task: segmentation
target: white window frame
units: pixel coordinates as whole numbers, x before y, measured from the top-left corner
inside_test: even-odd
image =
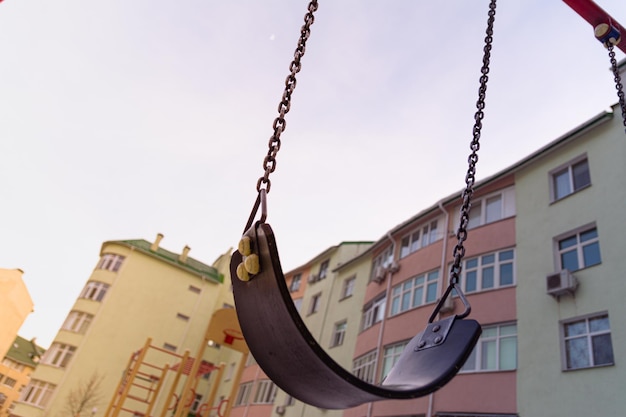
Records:
[[[289,291],[291,292],[295,292],[299,290],[301,285],[302,279],[302,275],[303,274],[299,273],[293,276],[290,284]]]
[[[340,299],[344,299],[349,297],[353,295],[356,282],[356,275],[354,275],[350,277],[345,279],[342,284],[341,296]]]
[[[243,383],[239,385],[239,389],[237,395],[235,399],[234,406],[247,405],[249,400],[250,394],[252,390],[252,386],[253,386],[252,382],[246,382],[248,383]]]
[[[384,349],[381,373],[381,380],[385,379],[389,372],[397,362],[410,340],[406,340],[401,342],[386,346]]]
[[[553,203],[561,200],[569,196],[587,188],[592,185],[590,168],[587,154],[583,154],[554,169],[549,172],[550,200]],[[573,170],[574,166],[581,164],[581,163],[586,162],[587,168],[587,174],[589,179],[588,183],[579,185],[578,188],[575,188]],[[558,197],[557,192],[556,178],[562,174],[566,174],[569,188],[568,192]]]
[[[369,281],[370,282],[375,278],[379,267],[386,268],[390,266],[393,262],[393,247],[394,246],[390,245],[378,255],[373,259],[372,266],[370,274]]]
[[[76,351],[76,347],[71,345],[57,342],[52,344],[50,348],[46,351],[42,359],[42,363],[53,366],[61,368],[66,368]]]
[[[33,379],[23,391],[21,397],[20,401],[41,408],[45,408],[50,400],[55,389],[56,389],[56,385],[43,381]]]
[[[273,404],[277,393],[277,387],[272,381],[268,379],[269,380],[262,380],[257,383],[257,387],[254,399],[253,404]]]
[[[113,272],[117,272],[120,268],[125,258],[124,256],[118,254],[106,253],[102,255],[102,256],[96,268]]]
[[[371,302],[367,304],[363,311],[362,317],[362,321],[361,330],[365,330],[369,328],[383,320],[385,314],[386,306],[386,297],[384,296],[380,296]]]
[[[79,297],[82,298],[94,301],[98,301],[98,302],[102,301],[110,286],[106,283],[95,281],[89,281],[84,288]]]
[[[401,259],[417,251],[422,248],[432,244],[443,238],[443,233],[439,233],[439,225],[441,218],[436,218],[420,225],[402,237],[401,241],[399,258]]]
[[[342,320],[342,321],[335,323],[333,330],[330,347],[334,347],[342,345],[344,341],[347,327],[347,320]]]
[[[562,261],[562,255],[576,249],[578,268],[569,271],[572,272],[582,269],[601,264],[602,262],[599,234],[595,223],[591,223],[560,235],[554,238],[555,261],[558,271],[566,269]],[[597,244],[600,261],[597,263],[586,265],[584,258],[584,248],[593,244]],[[560,243],[575,236],[576,238],[576,245],[561,249],[560,248]],[[596,237],[590,239],[582,242],[580,238],[582,235],[593,230],[596,230]]]
[[[62,329],[72,332],[80,334],[85,334],[94,317],[94,316],[88,313],[80,311],[72,310],[68,315],[65,321],[62,326]]]
[[[320,292],[311,296],[311,298],[309,302],[309,306],[307,315],[311,315],[314,314],[319,311],[321,303],[321,299],[322,293]]]
[[[473,200],[467,228],[468,230],[495,222],[512,217],[516,215],[515,190],[515,186],[511,186],[505,188]],[[489,211],[488,209],[489,203],[493,201],[500,196],[500,214],[494,218],[488,216]],[[458,229],[460,219],[456,216],[455,221],[455,230]],[[457,210],[460,211],[460,205]]]
[[[374,383],[375,376],[377,355],[375,350],[367,353],[353,360],[353,368],[352,372],[355,376],[364,381],[370,383]]]
[[[459,372],[466,373],[495,372],[500,372],[513,371],[517,369],[518,341],[517,322],[507,322],[502,324],[483,326],[483,332],[479,338],[478,342],[465,363]],[[500,361],[501,352],[503,348],[503,340],[507,340],[515,339],[515,366],[511,368],[502,369]],[[484,351],[490,342],[495,342],[495,367],[489,369],[484,362]],[[503,328],[510,328],[510,326],[515,326],[515,334],[502,334]],[[485,330],[496,329],[496,336],[489,336]]]
[[[421,307],[427,304],[436,302],[438,294],[439,269],[424,273],[411,278],[393,287],[391,291],[391,303],[389,315],[391,317],[413,309]],[[428,290],[434,286],[435,299],[427,300]],[[422,290],[420,299],[416,299],[415,295],[420,288]],[[408,303],[404,309],[403,300],[408,299]]]
[[[3,383],[3,385],[13,388],[14,388],[17,382],[17,380],[8,376],[7,376],[2,383]]]
[[[463,292],[467,294],[493,290],[515,286],[516,284],[516,253],[514,248],[507,248],[473,257],[464,260],[460,283]],[[501,270],[504,265],[511,265],[512,281],[510,284],[501,284]],[[489,268],[493,268],[493,286],[489,287],[483,288],[483,278],[484,272]],[[467,285],[467,274],[476,272],[476,289],[468,290]],[[512,252],[512,259],[499,259],[509,252]],[[486,263],[490,256],[494,257],[493,263]],[[475,266],[471,265],[474,261],[478,262]]]
[[[607,312],[596,313],[572,318],[561,321],[560,332],[561,332],[562,370],[565,371],[572,371],[609,366],[613,366],[615,363],[615,352],[613,349],[609,316]],[[583,367],[569,367],[567,361],[567,341],[582,337],[586,337],[587,343],[587,352],[590,365]],[[593,336],[598,336],[607,335],[608,334],[611,342],[612,360],[610,363],[600,364],[594,364],[594,351],[592,342]],[[573,336],[565,336],[565,326],[581,322],[585,321],[586,329],[586,333]],[[591,331],[589,324],[590,320],[606,317],[610,328],[597,331]]]

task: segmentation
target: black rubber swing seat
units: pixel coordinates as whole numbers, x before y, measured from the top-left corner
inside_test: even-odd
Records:
[[[243,334],[253,356],[261,368],[276,385],[298,400],[325,409],[343,409],[369,402],[390,399],[409,399],[424,396],[437,390],[454,377],[472,351],[481,333],[479,322],[453,316],[427,324],[427,328],[412,339],[391,371],[380,385],[374,385],[361,380],[335,362],[322,348],[308,330],[292,301],[281,267],[274,235],[268,223],[257,222],[243,235],[249,237],[252,252],[258,256],[258,272],[247,281],[237,279],[237,268],[247,259],[239,250],[233,254],[230,265],[236,309]]]

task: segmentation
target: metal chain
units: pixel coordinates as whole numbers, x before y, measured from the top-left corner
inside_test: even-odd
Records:
[[[607,45],[610,60],[616,88],[622,115],[622,120],[625,127],[625,133],[626,131],[626,103],[624,90],[623,86],[621,82],[621,78],[615,57],[614,46],[611,44]]]
[[[480,84],[478,98],[476,105],[477,110],[474,117],[475,121],[473,128],[473,138],[470,144],[471,153],[468,158],[469,165],[465,180],[466,187],[462,194],[463,203],[460,212],[460,223],[456,234],[457,242],[453,252],[454,261],[450,271],[450,285],[458,284],[462,268],[462,261],[465,254],[465,250],[464,243],[468,235],[467,230],[471,205],[471,200],[473,196],[477,161],[478,157],[477,153],[480,147],[479,140],[481,135],[482,123],[484,116],[484,112],[490,60],[493,38],[493,26],[495,19],[496,0],[491,0],[489,7],[488,18],[488,22],[486,33],[483,60],[483,64],[481,71]]]
[[[259,193],[263,187],[268,194],[272,185],[269,176],[276,169],[276,157],[281,145],[280,137],[286,126],[285,115],[289,112],[291,103],[291,96],[295,89],[296,85],[296,75],[301,69],[301,60],[305,53],[306,43],[310,35],[310,28],[314,21],[314,13],[318,8],[318,4],[317,0],[311,0],[307,8],[307,12],[304,17],[304,24],[301,28],[299,40],[294,54],[294,58],[289,67],[290,72],[285,81],[285,89],[278,107],[279,116],[273,121],[273,133],[269,140],[268,147],[268,152],[263,162],[264,175],[258,179],[256,188]]]

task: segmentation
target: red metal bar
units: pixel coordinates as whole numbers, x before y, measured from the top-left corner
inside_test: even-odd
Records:
[[[621,41],[615,46],[625,53],[626,53],[626,29],[614,19],[604,10],[591,0],[562,0],[589,23],[591,24],[594,29],[601,24],[608,24],[618,30],[621,36]]]

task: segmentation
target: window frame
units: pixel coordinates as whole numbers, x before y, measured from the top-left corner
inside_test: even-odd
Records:
[[[41,408],[45,408],[48,404],[57,386],[48,382],[40,380],[32,379],[22,393],[20,397],[20,401],[33,406]]]
[[[391,292],[389,313],[389,317],[393,317],[408,311],[428,305],[436,302],[439,295],[439,269],[425,272],[410,278],[392,287]],[[428,290],[434,285],[435,291],[435,296],[433,300],[428,300]],[[421,298],[416,305],[415,295],[419,288],[422,288]],[[408,303],[407,308],[403,308],[404,297],[408,294]],[[422,283],[416,284],[422,278]],[[411,283],[410,287],[406,286]]]
[[[437,217],[421,224],[417,227],[413,228],[410,232],[405,234],[400,240],[399,259],[402,259],[423,248],[430,245],[443,238],[443,234],[439,234],[439,223],[442,217]]]
[[[578,316],[559,321],[560,329],[561,359],[562,371],[567,372],[611,366],[615,366],[615,352],[613,348],[611,325],[609,315],[606,310],[601,312]],[[585,336],[587,340],[587,352],[590,363],[589,366],[570,368],[567,363],[567,340],[581,337]],[[593,336],[605,335],[608,334],[611,345],[612,362],[597,365],[593,364],[594,360],[594,353],[592,341]],[[576,323],[584,321],[586,326],[586,333],[583,335],[577,335],[569,337],[565,336],[565,326]],[[609,325],[608,330],[604,330],[591,333],[589,323],[591,319],[606,317]]]
[[[379,267],[386,268],[390,266],[393,262],[394,256],[393,249],[393,245],[390,245],[387,247],[373,259],[371,268],[370,275],[368,282],[371,282],[376,276],[377,271]]]
[[[340,298],[340,300],[342,300],[352,296],[354,294],[354,290],[356,282],[356,275],[354,275],[347,278],[343,281],[342,286]]]
[[[324,279],[328,277],[329,268],[330,264],[330,259],[327,259],[320,263],[319,271],[317,275],[318,276],[318,280],[320,280]]]
[[[358,357],[353,360],[352,373],[358,378],[366,382],[373,384],[375,379],[376,370],[377,354],[377,350],[372,350]]]
[[[519,350],[517,322],[508,322],[489,325],[482,327],[483,331],[476,345],[468,357],[465,363],[459,372],[465,374],[476,373],[499,372],[509,372],[518,370],[518,354]],[[501,365],[500,361],[502,349],[502,340],[515,338],[515,364],[514,368],[501,369]],[[487,342],[496,341],[495,360],[496,368],[486,368],[483,362],[483,349]],[[501,334],[501,328],[515,325],[515,334]],[[486,330],[492,329],[496,327],[497,331],[496,336],[487,336]],[[465,367],[474,359],[474,367],[470,369]]]
[[[249,401],[250,394],[252,390],[253,386],[253,382],[247,382],[239,385],[239,388],[233,406],[238,406],[247,405]]]
[[[319,292],[313,295],[312,295],[309,301],[309,307],[308,305],[307,315],[311,315],[316,313],[320,310],[322,292]]]
[[[478,293],[512,287],[516,286],[516,260],[517,256],[515,247],[511,247],[470,257],[463,261],[463,266],[459,284],[461,285],[462,291],[466,294]],[[512,283],[502,285],[502,267],[511,263]],[[486,269],[492,267],[493,269],[493,286],[483,288],[484,280],[484,273]],[[475,289],[469,291],[467,285],[468,281],[467,277],[468,273],[472,273],[476,271],[475,284]],[[512,252],[512,258],[500,260],[501,253]],[[494,256],[494,263],[483,263],[485,258]],[[468,263],[476,260],[478,262],[476,266],[468,266]]]
[[[62,368],[66,368],[69,363],[76,352],[77,349],[76,346],[64,343],[54,342],[50,347],[44,354],[41,363],[51,366]]]
[[[363,331],[374,326],[376,324],[380,322],[384,319],[386,312],[386,295],[384,292],[382,295],[367,303],[363,309],[361,323],[361,331]]]
[[[114,272],[118,272],[122,265],[125,259],[126,258],[122,255],[111,253],[104,253],[101,257],[96,267],[96,269],[104,270]]]
[[[584,153],[549,171],[550,204],[560,201],[589,187],[592,185],[590,167],[588,156]],[[573,171],[573,167],[583,162],[586,162],[587,168],[588,183],[582,185],[578,188],[575,187]],[[568,184],[570,188],[569,192],[559,197],[557,195],[557,191],[556,177],[565,171],[567,171],[568,179]]]
[[[85,286],[79,297],[80,298],[98,302],[102,302],[104,298],[110,287],[110,285],[106,283],[98,281],[89,281]]]
[[[62,329],[71,332],[79,334],[85,334],[90,325],[94,318],[94,315],[86,312],[76,310],[72,310],[68,315],[62,326]]]
[[[251,404],[274,404],[275,400],[278,389],[277,385],[269,379],[264,380],[257,381],[256,388],[254,398]]]
[[[291,282],[289,286],[289,290],[290,292],[294,292],[299,291],[301,285],[302,279],[302,275],[303,274],[300,273],[293,275]]]
[[[347,328],[347,319],[344,319],[335,323],[333,327],[333,332],[331,338],[331,342],[330,347],[336,347],[342,345],[344,341]]]
[[[399,342],[398,342],[385,346],[383,350],[383,356],[381,366],[381,381],[386,377],[388,373],[398,361],[402,353],[408,344],[411,339]]]
[[[556,270],[559,271],[566,269],[564,264],[562,254],[571,252],[575,247],[578,267],[579,268],[568,271],[573,272],[602,264],[602,260],[599,233],[596,224],[593,222],[554,237],[553,241]],[[584,248],[596,243],[599,260],[599,262],[587,265],[584,260]],[[574,237],[576,237],[576,244],[562,249],[560,247],[561,242]],[[583,242],[580,238],[583,234],[591,231],[595,230],[597,236]]]
[[[516,205],[515,186],[512,185],[480,197],[473,200],[467,227],[468,230],[483,226],[513,217],[516,215]],[[488,201],[499,196],[500,198],[500,217],[493,219],[487,219],[487,209]],[[455,218],[455,231],[459,226],[460,218]],[[458,211],[460,211],[460,206],[458,206]]]

